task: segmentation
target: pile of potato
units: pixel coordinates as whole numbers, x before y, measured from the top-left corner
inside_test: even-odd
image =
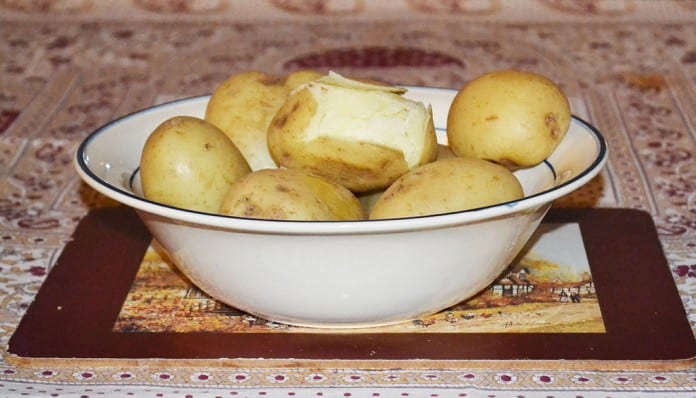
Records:
[[[231,77],[215,90],[208,103],[204,119],[187,116],[177,116],[163,122],[148,137],[141,156],[140,169],[143,193],[146,199],[176,207],[203,212],[251,218],[281,220],[350,220],[398,218],[439,214],[488,206],[523,198],[523,189],[511,170],[536,165],[550,155],[567,132],[570,122],[569,101],[557,85],[542,76],[522,71],[499,71],[478,77],[460,89],[449,110],[447,128],[449,147],[438,145],[430,106],[404,98],[404,89],[374,82],[349,79],[334,73],[323,75],[309,71],[299,71],[280,80],[259,72],[242,73]]]

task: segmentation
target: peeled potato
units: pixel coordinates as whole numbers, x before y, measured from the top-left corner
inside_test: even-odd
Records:
[[[505,167],[485,160],[473,158],[452,157],[439,160],[420,167],[398,179],[379,199],[369,215],[369,219],[384,219],[422,216],[446,213],[483,207],[523,198],[523,190],[517,178]]]
[[[367,218],[356,196],[344,187],[335,183],[299,170],[277,169],[264,169],[248,174],[232,187],[225,197],[220,207],[220,213],[233,216],[262,219],[281,220],[329,221],[352,220],[358,220]]]
[[[240,152],[224,133],[213,125],[201,119],[188,116],[178,116],[167,120],[158,126],[147,139],[142,152],[140,162],[140,174],[143,193],[145,198],[159,203],[181,208],[211,213],[217,212],[224,196],[231,186],[242,176],[251,172],[250,168]]]
[[[294,169],[301,169],[337,182],[354,192],[364,192],[384,189],[406,172],[435,159],[437,155],[437,144],[431,109],[420,103],[403,98],[404,89],[348,79],[333,73],[300,87],[288,97],[271,122],[267,133],[269,150],[274,160],[281,166]]]
[[[285,81],[261,72],[251,71],[232,76],[215,89],[207,105],[205,119],[220,128],[234,143],[240,150],[253,170],[278,167],[270,155],[267,148],[266,131],[274,115],[294,88],[307,82],[322,77],[318,73],[307,71],[294,72],[286,77]]]
[[[526,72],[508,70],[488,73],[473,80],[460,89],[452,103],[448,114],[447,131],[449,145],[457,156],[473,157],[495,161],[511,168],[528,167],[540,163],[549,156],[566,134],[570,124],[570,106],[567,98],[558,86],[548,79],[542,76]]]

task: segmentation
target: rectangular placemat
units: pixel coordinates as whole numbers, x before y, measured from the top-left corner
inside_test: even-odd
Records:
[[[535,265],[518,263],[484,293],[488,298],[477,297],[476,305],[466,302],[431,317],[392,327],[348,331],[316,330],[273,324],[225,306],[198,292],[171,268],[161,267],[165,259],[152,257],[151,236],[131,208],[91,210],[78,227],[9,342],[10,361],[22,366],[54,360],[116,364],[120,361],[175,360],[179,364],[213,363],[234,366],[263,360],[265,366],[296,364],[350,364],[370,367],[389,366],[459,366],[463,363],[534,363],[562,361],[567,365],[601,367],[602,363],[634,368],[642,363],[661,368],[690,367],[696,354],[696,344],[649,213],[624,209],[552,209],[540,227],[571,225],[579,229],[589,272],[578,270],[563,283],[542,283]],[[465,328],[478,320],[507,316],[511,307],[480,303],[505,298],[512,305],[519,305],[522,296],[542,287],[570,311],[584,304],[589,309],[588,327],[577,326],[582,322],[562,322],[555,326],[516,328],[516,318],[475,331]],[[152,324],[165,300],[139,310],[143,294],[159,297],[152,278],[160,278],[162,288],[181,290],[177,293],[193,300],[180,309],[196,302],[204,307],[172,317],[171,312],[159,314],[174,321]],[[526,312],[542,311],[535,306]]]
[[[291,326],[251,315],[214,299],[200,290],[182,274],[161,249],[153,244],[146,252],[114,326],[114,331],[131,333],[196,332],[284,333],[422,333],[604,333],[605,327],[578,223],[544,223],[537,230],[519,256],[497,280],[474,297],[437,313],[408,321],[374,328],[318,328]],[[258,289],[270,289],[261,282],[256,285]]]

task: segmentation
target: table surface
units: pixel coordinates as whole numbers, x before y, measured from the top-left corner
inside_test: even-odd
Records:
[[[0,350],[0,396],[133,396],[156,397],[275,396],[572,397],[696,396],[696,367],[669,370],[669,366],[637,371],[557,368],[553,369],[489,369],[460,363],[456,369],[298,369],[238,368],[191,365],[161,368],[147,364],[129,367],[82,363],[72,366],[21,367],[10,365],[5,349],[12,334],[78,223],[89,209],[116,205],[82,184],[72,167],[72,157],[81,140],[99,126],[125,114],[171,99],[210,93],[220,82],[235,73],[254,69],[281,76],[299,68],[337,71],[351,76],[373,78],[395,84],[458,88],[469,79],[494,69],[513,68],[541,73],[559,83],[571,100],[573,112],[595,124],[607,139],[611,154],[605,170],[587,186],[556,203],[560,207],[610,207],[640,209],[651,213],[692,330],[696,330],[696,29],[696,1],[582,0],[457,0],[453,1],[273,0],[262,2],[219,0],[188,2],[145,0],[102,2],[87,0],[9,1],[0,1]],[[317,376],[299,380],[297,374]]]

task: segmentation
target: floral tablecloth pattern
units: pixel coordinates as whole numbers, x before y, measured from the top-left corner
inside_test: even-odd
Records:
[[[623,207],[646,210],[652,215],[686,313],[696,331],[696,22],[696,1],[509,0],[401,1],[336,0],[202,1],[140,0],[109,2],[90,0],[0,1],[0,348],[0,395],[5,396],[285,396],[565,397],[696,396],[696,370],[614,371],[496,371],[478,368],[413,370],[266,369],[114,367],[34,368],[14,367],[6,361],[6,344],[77,224],[90,208],[117,205],[83,185],[72,168],[72,155],[83,138],[107,121],[159,102],[208,93],[231,74],[254,69],[281,76],[295,69],[329,70],[399,84],[458,88],[467,80],[493,69],[516,68],[544,74],[559,83],[571,98],[574,112],[594,123],[607,138],[611,155],[605,171],[585,188],[559,201],[557,206]]]

